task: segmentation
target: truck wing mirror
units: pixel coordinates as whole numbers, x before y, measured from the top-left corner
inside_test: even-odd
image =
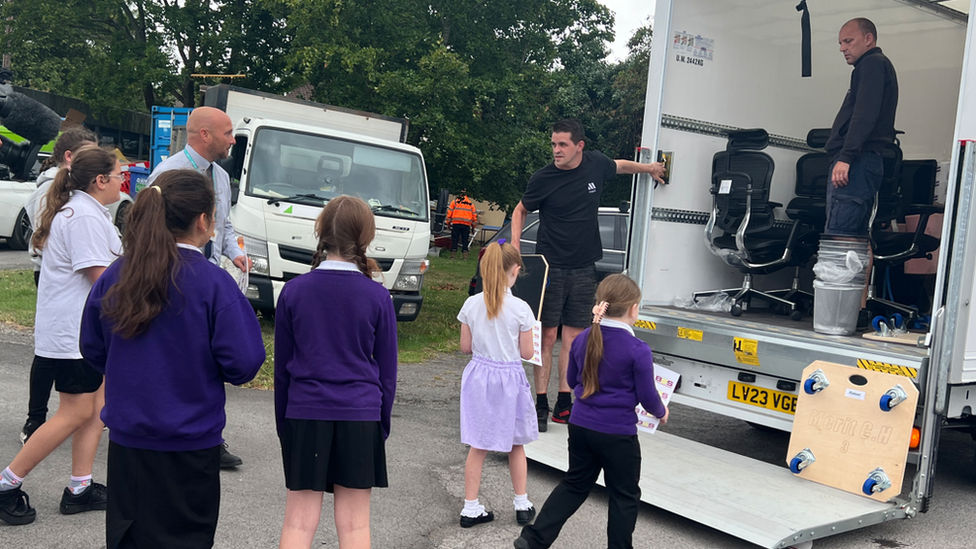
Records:
[[[236,205],[237,201],[238,202],[240,190],[240,182],[237,180],[232,180],[231,185],[231,206]]]

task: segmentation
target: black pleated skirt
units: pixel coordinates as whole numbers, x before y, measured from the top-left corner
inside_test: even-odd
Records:
[[[388,486],[384,438],[380,422],[286,419],[281,439],[282,454],[286,487],[290,490],[312,490],[332,493],[335,485],[355,489],[364,489]]]

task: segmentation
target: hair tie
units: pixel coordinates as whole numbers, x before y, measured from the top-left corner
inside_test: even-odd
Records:
[[[602,301],[595,305],[592,310],[593,316],[592,324],[600,324],[610,304],[606,301]]]
[[[497,242],[500,246],[506,243],[507,239],[503,238],[501,238],[497,240]]]
[[[162,193],[161,188],[157,185],[153,185],[152,188],[156,190],[161,196]]]

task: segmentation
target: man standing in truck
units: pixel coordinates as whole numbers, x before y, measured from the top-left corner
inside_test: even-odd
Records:
[[[860,239],[867,238],[875,197],[881,185],[884,170],[882,156],[883,149],[895,141],[894,123],[898,98],[898,84],[894,66],[877,45],[877,29],[873,22],[865,18],[855,18],[844,24],[839,32],[840,50],[848,64],[853,66],[850,87],[832,126],[825,148],[831,160],[830,176],[827,189],[826,234]],[[872,269],[873,257],[869,254],[868,273]]]
[[[549,407],[547,394],[554,348],[558,329],[562,324],[562,343],[558,360],[558,399],[552,414],[552,421],[567,424],[572,409],[571,390],[567,382],[569,353],[573,340],[592,322],[592,309],[597,284],[595,264],[603,255],[598,220],[598,211],[603,185],[619,174],[649,173],[654,179],[663,182],[664,166],[659,163],[644,164],[622,159],[613,160],[598,151],[584,151],[584,130],[577,120],[563,120],[553,125],[551,140],[554,161],[532,175],[522,199],[513,212],[511,244],[518,248],[526,217],[530,211],[540,210],[540,226],[537,237],[536,252],[543,255],[549,264],[549,278],[541,313],[542,331],[542,366],[534,367],[534,378],[537,397],[536,407],[540,432],[547,431]]]
[[[240,270],[250,270],[251,261],[237,243],[237,236],[230,221],[231,193],[229,174],[215,161],[227,158],[231,147],[235,144],[233,125],[228,115],[219,109],[208,107],[200,107],[193,110],[187,118],[187,146],[181,151],[172,155],[157,166],[150,175],[148,183],[151,187],[158,175],[166,171],[180,169],[191,169],[207,175],[213,182],[215,193],[215,233],[202,251],[211,262],[219,265],[221,256],[227,256]],[[220,468],[234,468],[242,465],[242,459],[228,451],[226,442],[221,446]]]

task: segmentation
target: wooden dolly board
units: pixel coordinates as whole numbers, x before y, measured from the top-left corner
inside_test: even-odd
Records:
[[[875,341],[897,344],[916,346],[919,346],[919,340],[924,340],[926,334],[922,332],[911,332],[896,334],[885,337],[876,332],[868,332],[863,334],[863,338]]]
[[[912,381],[902,376],[853,368],[823,361],[816,361],[803,370],[803,387],[799,392],[787,459],[790,469],[799,477],[883,502],[900,495],[919,392]],[[889,391],[901,386],[904,398],[885,411],[881,408],[885,402],[892,402]],[[879,489],[885,484],[884,479],[875,475],[879,467],[890,482],[890,487]],[[822,372],[828,383],[826,387],[820,389],[818,372]],[[805,450],[813,454],[812,462],[803,459]],[[877,491],[870,490],[874,480]]]

